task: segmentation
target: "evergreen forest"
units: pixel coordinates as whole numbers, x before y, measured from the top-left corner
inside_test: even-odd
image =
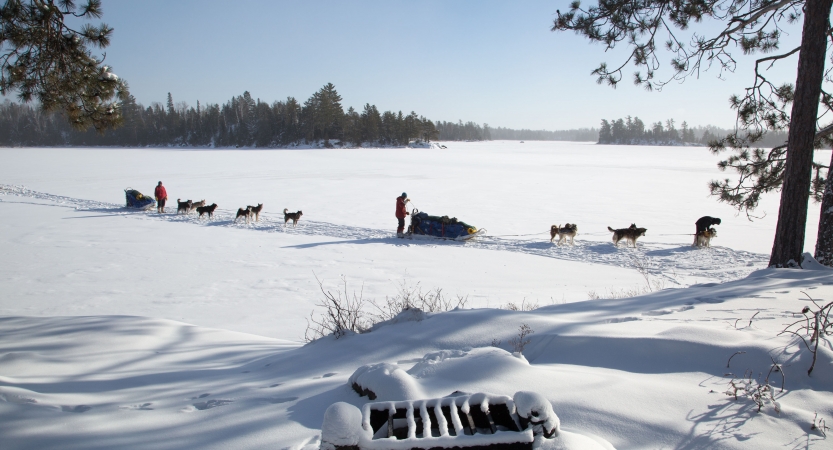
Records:
[[[190,106],[183,102],[176,102],[169,92],[165,104],[154,102],[146,108],[131,95],[120,103],[124,117],[124,126],[101,133],[92,129],[81,131],[74,129],[60,112],[44,112],[36,105],[14,103],[8,100],[0,104],[0,146],[52,146],[57,147],[88,146],[135,147],[233,147],[280,148],[306,144],[327,147],[345,147],[368,146],[401,147],[416,141],[481,141],[485,140],[596,141],[600,144],[648,145],[704,145],[730,132],[712,126],[691,128],[684,121],[678,129],[672,119],[647,125],[637,117],[601,121],[601,127],[554,131],[504,128],[469,122],[432,121],[413,112],[406,115],[401,111],[379,111],[375,105],[367,104],[359,111],[351,107],[344,110],[341,97],[330,82],[302,103],[293,97],[269,103],[253,98],[248,91],[224,103]],[[783,144],[787,133],[768,133],[759,146],[775,146]]]
[[[608,121],[603,119],[598,134],[598,144],[636,145],[666,145],[670,146],[685,145],[700,145],[707,146],[711,142],[731,133],[731,131],[711,126],[690,128],[684,120],[677,129],[675,120],[669,119],[664,123],[658,121],[648,126],[637,117],[626,116],[628,117]],[[758,147],[774,147],[784,144],[787,138],[787,133],[783,131],[771,131],[763,136],[762,140],[755,142]]]
[[[73,129],[61,112],[47,113],[36,106],[6,101],[0,105],[0,146],[56,146],[166,147],[170,146],[279,148],[303,144],[317,144],[325,147],[366,145],[400,147],[415,141],[477,141],[493,139],[489,126],[468,122],[432,121],[413,112],[406,114],[390,111],[380,112],[376,105],[365,104],[360,112],[351,107],[345,111],[335,86],[330,82],[302,103],[293,97],[269,103],[256,99],[247,91],[223,104],[197,104],[193,106],[177,102],[169,92],[165,106],[157,102],[145,107],[130,96],[120,104],[124,117],[124,126],[100,134],[92,129],[81,131]],[[501,140],[516,130],[497,128]],[[553,133],[545,131],[521,130],[526,139],[535,139],[528,133]]]
[[[433,122],[412,112],[406,115],[390,111],[380,112],[375,105],[366,104],[360,112],[350,108],[344,111],[340,97],[333,84],[327,84],[302,103],[292,97],[269,104],[253,98],[248,91],[222,104],[202,104],[198,101],[195,107],[182,103],[176,103],[169,92],[165,106],[155,102],[147,107],[140,104],[131,96],[121,103],[124,117],[124,126],[100,134],[93,130],[75,131],[59,113],[46,113],[35,107],[8,102],[0,105],[0,146],[119,146],[132,147],[157,146],[269,147],[284,147],[305,142],[320,142],[325,146],[332,146],[331,142],[357,145],[363,142],[386,146],[406,145],[413,140],[436,140],[440,135]]]

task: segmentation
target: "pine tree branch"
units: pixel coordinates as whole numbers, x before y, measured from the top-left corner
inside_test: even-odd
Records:
[[[749,25],[752,24],[765,14],[771,11],[777,10],[786,5],[793,4],[800,4],[804,1],[790,0],[783,0],[779,2],[767,5],[761,7],[756,10],[751,11],[743,15],[737,16],[729,21],[729,25],[738,21],[738,25],[733,28],[727,28],[716,37],[727,36],[733,34],[745,28]]]
[[[794,54],[801,50],[801,45],[788,52],[778,55],[771,56],[763,58],[756,60],[756,73],[758,73],[758,67],[762,62],[771,61],[770,65],[767,68],[767,70],[770,69],[777,60],[784,59]]]

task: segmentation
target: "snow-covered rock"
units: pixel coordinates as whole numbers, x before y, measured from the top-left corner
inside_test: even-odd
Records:
[[[426,397],[423,390],[412,376],[398,366],[387,363],[379,363],[361,366],[349,377],[348,384],[361,395],[366,395],[372,400],[412,400]]]
[[[328,407],[324,415],[324,419],[321,432],[321,450],[335,450],[336,447],[346,447],[359,445],[363,438],[371,438],[370,433],[361,426],[362,422],[362,415],[360,410],[356,407],[350,404],[343,402],[337,402]]]

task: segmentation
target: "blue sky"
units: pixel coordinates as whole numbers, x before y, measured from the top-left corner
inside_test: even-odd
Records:
[[[433,120],[468,121],[515,128],[556,129],[597,126],[601,119],[636,115],[648,123],[669,118],[695,125],[732,126],[735,116],[728,106],[729,95],[740,92],[753,78],[747,57],[735,73],[718,80],[716,71],[651,94],[625,81],[616,89],[596,84],[590,73],[600,62],[619,63],[622,53],[605,54],[604,49],[570,33],[549,32],[556,9],[567,10],[568,1],[346,1],[166,0],[103,0],[103,21],[116,29],[106,57],[114,72],[128,81],[131,91],[140,103],[164,102],[169,91],[176,102],[222,103],[247,90],[255,97],[270,102],[292,96],[302,102],[325,83],[333,82],[342,96],[344,107],[360,108],[368,102],[384,110],[414,111]],[[795,59],[775,69],[785,81],[794,82]]]

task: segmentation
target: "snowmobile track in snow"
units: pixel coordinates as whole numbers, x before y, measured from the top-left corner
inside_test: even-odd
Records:
[[[574,246],[552,244],[544,237],[539,239],[510,239],[486,236],[464,242],[426,239],[418,240],[404,240],[396,238],[393,232],[379,229],[357,227],[303,219],[296,227],[285,226],[276,215],[262,214],[259,222],[234,221],[236,211],[216,209],[213,219],[199,218],[195,212],[187,215],[170,213],[159,215],[153,209],[146,211],[129,209],[121,205],[38,192],[19,186],[0,184],[0,196],[30,198],[48,202],[82,211],[88,211],[172,222],[188,222],[196,225],[241,228],[265,232],[277,232],[308,236],[321,236],[346,240],[359,240],[400,245],[448,245],[496,251],[508,251],[583,263],[610,265],[638,270],[655,288],[684,286],[678,279],[692,277],[703,282],[725,282],[745,277],[752,271],[766,267],[768,259],[766,255],[723,247],[703,249],[692,248],[689,243],[665,244],[640,241],[637,248],[615,247],[609,240],[593,241],[577,239]],[[299,248],[330,244],[323,242],[293,246]]]

